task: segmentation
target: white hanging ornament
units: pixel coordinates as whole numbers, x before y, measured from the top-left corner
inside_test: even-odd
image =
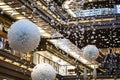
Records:
[[[31,74],[32,80],[55,80],[56,75],[56,71],[55,70],[51,65],[44,63],[40,64],[37,64],[33,69],[32,73]]]
[[[86,56],[91,59],[93,60],[96,59],[99,53],[99,52],[96,46],[94,45],[87,45],[83,50],[84,56]]]
[[[17,22],[13,23],[8,31],[8,40],[10,47],[14,49],[15,50],[23,52],[33,51],[36,47],[38,47],[40,40],[40,30],[39,30],[37,25],[36,25],[30,21],[26,19],[22,19],[24,20],[15,21]]]

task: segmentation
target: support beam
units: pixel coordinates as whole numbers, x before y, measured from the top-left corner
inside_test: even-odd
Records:
[[[0,50],[0,56],[2,56],[11,60],[16,61],[20,63],[26,65],[24,66],[28,66],[32,68],[35,66],[34,64],[27,61],[23,59],[21,59],[21,58],[11,54],[6,51],[2,50]]]
[[[21,68],[12,64],[8,63],[4,61],[0,60],[0,73],[8,75],[22,80],[29,80],[30,78],[30,71],[28,76],[28,74],[23,74],[26,73],[21,71],[23,70],[20,70]]]
[[[4,37],[2,38],[7,38],[7,33],[6,33],[1,30],[0,31],[0,36]]]

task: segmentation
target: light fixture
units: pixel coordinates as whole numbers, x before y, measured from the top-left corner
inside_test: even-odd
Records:
[[[19,66],[20,66],[20,63],[16,62],[13,62],[14,65]]]
[[[1,9],[6,11],[7,10],[13,10],[10,6],[6,5],[2,5],[4,6],[0,6],[0,8],[3,8]]]
[[[9,63],[12,63],[12,60],[8,59],[3,60],[7,62]]]
[[[73,21],[67,22],[63,24],[76,24],[81,23],[94,22],[99,22],[108,21],[115,20],[115,18],[104,18],[106,19],[101,19],[89,20],[85,20]]]
[[[15,15],[21,14],[17,12],[12,10],[8,10],[7,12],[12,14]]]
[[[15,17],[17,20],[24,19],[26,18],[23,16],[19,16],[21,15],[17,16],[19,15],[15,16]]]
[[[0,60],[4,60],[4,57],[0,56]]]
[[[32,71],[32,68],[28,68],[27,70]]]
[[[25,69],[27,68],[27,66],[23,65],[20,66]]]
[[[25,19],[25,17],[21,15],[20,14],[20,13],[16,11],[11,7],[9,6],[5,3],[1,1],[0,2],[0,9],[2,10],[7,14],[18,20],[21,19]]]
[[[0,1],[0,6],[3,5],[5,5],[5,3]]]
[[[38,3],[36,4],[40,6],[53,17],[59,22],[61,22],[61,20],[55,15],[45,6],[39,1],[35,2]]]

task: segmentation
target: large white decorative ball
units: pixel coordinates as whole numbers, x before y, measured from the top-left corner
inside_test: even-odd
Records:
[[[56,72],[54,68],[50,65],[45,63],[41,63],[43,64],[37,64],[33,69],[32,73],[31,74],[32,80],[55,80],[56,76]]]
[[[21,19],[23,20],[19,20],[14,23],[13,23],[8,31],[8,40],[10,47],[14,49],[15,50],[23,52],[33,51],[36,47],[38,47],[40,40],[40,32],[37,25],[36,25],[30,21],[26,19]]]
[[[96,59],[99,53],[99,51],[95,45],[87,45],[83,50],[84,55],[88,57],[93,60]]]

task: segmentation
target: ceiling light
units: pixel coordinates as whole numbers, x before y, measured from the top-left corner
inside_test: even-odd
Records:
[[[11,11],[7,11],[9,15],[13,16],[16,15],[21,15],[17,12]]]
[[[19,66],[20,66],[20,63],[16,62],[13,62],[14,65]]]
[[[20,66],[25,69],[27,68],[27,66],[23,65]]]
[[[28,68],[29,71],[32,71],[32,68]]]
[[[12,60],[8,59],[3,60],[7,62],[9,63],[12,63]]]
[[[36,23],[38,21],[35,20],[32,22]]]
[[[0,5],[5,5],[5,3],[0,1]]]
[[[55,16],[57,15],[55,15],[45,6],[39,1],[35,2],[40,6],[46,11],[59,22],[62,21],[60,19]]]
[[[19,20],[20,19],[25,19],[25,17],[23,16],[18,16],[15,18]]]
[[[0,56],[0,60],[4,60],[4,57]]]
[[[34,16],[30,15],[32,16],[28,16],[29,20],[30,19]]]
[[[13,10],[10,6],[6,5],[2,5],[4,6],[0,6],[1,9],[2,7],[2,10]]]
[[[5,11],[5,13],[11,16],[17,15],[18,16],[12,17],[19,20],[20,19],[25,19],[25,17],[21,15],[20,14],[20,13],[16,11],[12,8],[4,3],[5,2],[0,1],[0,9],[4,11]],[[19,14],[20,15],[18,15],[18,14]]]
[[[80,61],[85,64],[89,64],[88,60],[87,60],[82,57],[80,57]]]
[[[92,2],[94,0],[89,0],[89,2]]]
[[[15,15],[21,14],[16,11],[12,10],[8,10],[8,11],[5,12],[11,13]]]
[[[90,65],[93,69],[96,68],[98,68],[98,65],[97,64],[93,64],[91,65]]]

